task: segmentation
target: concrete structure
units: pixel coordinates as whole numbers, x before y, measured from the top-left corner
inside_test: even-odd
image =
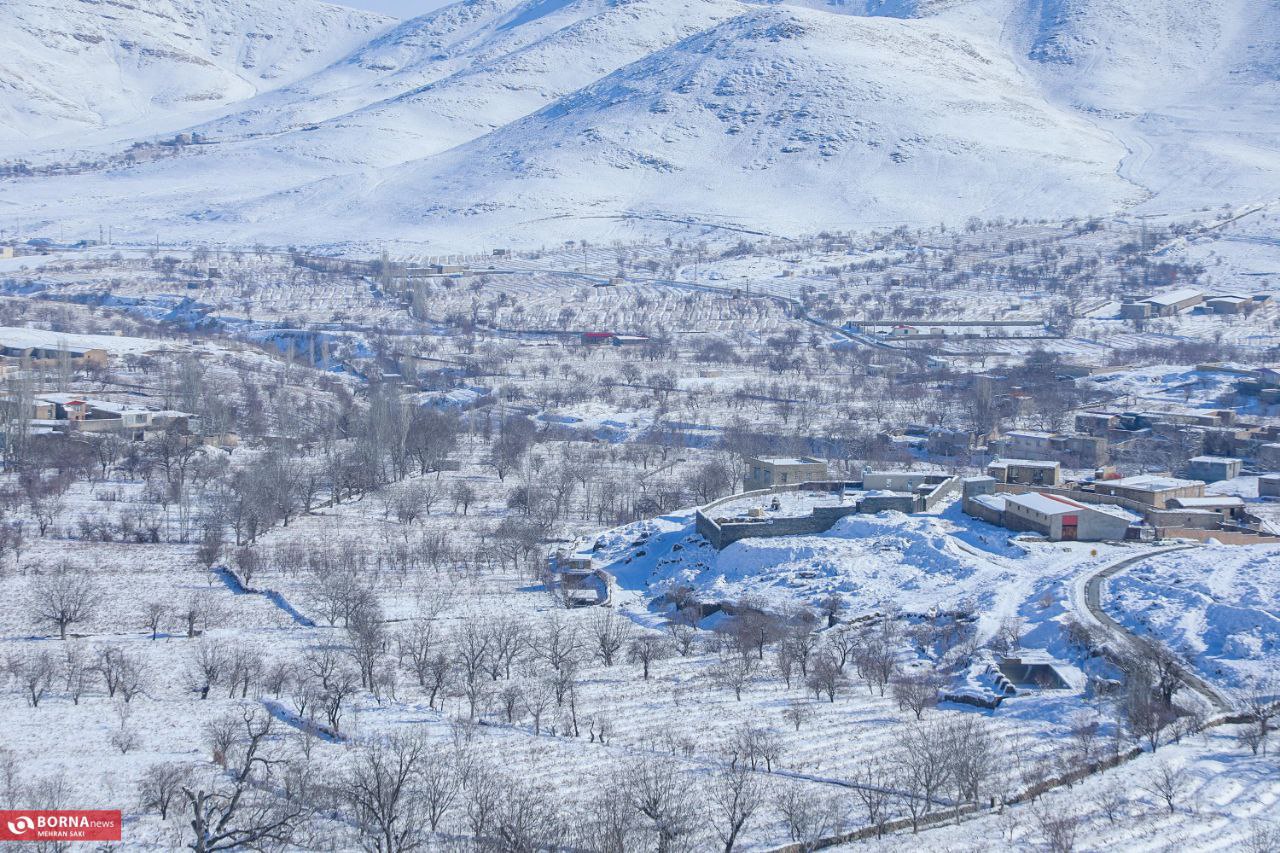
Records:
[[[1206,308],[1216,314],[1234,315],[1248,313],[1257,305],[1251,297],[1230,294],[1210,297],[1205,301]]]
[[[1205,299],[1203,292],[1192,288],[1181,288],[1139,300],[1126,300],[1121,307],[1121,317],[1128,319],[1141,319],[1151,317],[1162,317],[1173,316],[1186,309],[1203,303]]]
[[[74,366],[84,365],[105,366],[109,363],[109,353],[103,349],[79,346],[65,343],[57,346],[34,346],[21,342],[7,342],[0,337],[0,356],[16,362],[38,366],[56,366],[64,360]]]
[[[1235,496],[1207,496],[1201,497],[1172,498],[1168,503],[1168,507],[1179,510],[1186,510],[1212,513],[1216,515],[1216,521],[1220,523],[1228,523],[1241,516],[1245,513],[1245,504],[1242,498]],[[1194,524],[1187,524],[1184,526],[1197,526]]]
[[[1140,475],[1114,480],[1093,482],[1094,490],[1097,494],[1124,498],[1140,504],[1158,509],[1164,509],[1170,499],[1188,497],[1204,497],[1205,482],[1157,475]]]
[[[1280,497],[1280,474],[1269,474],[1258,477],[1258,491],[1259,497]]]
[[[749,491],[780,486],[792,485],[804,482],[826,480],[828,476],[827,464],[823,460],[811,457],[747,457],[746,462],[749,467],[744,483],[745,490]]]
[[[1009,431],[996,442],[1000,456],[1039,461],[1056,461],[1068,466],[1091,468],[1106,464],[1108,460],[1108,442],[1105,436],[1089,434],[1081,435],[1067,435],[1049,432],[1027,431]]]
[[[1243,460],[1231,457],[1205,456],[1192,457],[1188,462],[1186,473],[1189,478],[1201,480],[1207,483],[1232,479],[1240,474],[1243,466]]]
[[[989,463],[986,473],[1000,483],[1046,486],[1057,486],[1062,482],[1061,473],[1061,466],[1060,462],[1020,459],[999,459]]]
[[[55,429],[100,433],[107,432],[118,432],[140,440],[148,432],[176,427],[184,432],[188,430],[192,415],[181,411],[156,409],[130,404],[66,393],[46,393],[33,396],[32,421],[50,425]]]
[[[1036,532],[1053,541],[1091,541],[1122,540],[1126,538],[1128,527],[1139,518],[1117,507],[1088,505],[1060,495],[1036,492],[1026,494],[980,495],[971,501],[980,508],[974,515],[1015,530]]]
[[[888,510],[911,513],[929,510],[956,493],[961,485],[958,478],[934,474],[928,475],[911,491],[874,491],[858,494],[863,484],[858,482],[824,481],[805,482],[749,491],[718,500],[699,508],[695,514],[695,529],[718,550],[746,538],[820,534],[831,528],[840,519],[853,514],[872,514]],[[777,496],[812,491],[815,505],[807,506],[808,513],[786,514],[778,511]],[[769,503],[773,497],[774,508],[767,512],[760,506],[747,508],[731,506],[746,499]]]
[[[14,248],[10,245],[0,245],[0,259],[10,259],[14,257]]]

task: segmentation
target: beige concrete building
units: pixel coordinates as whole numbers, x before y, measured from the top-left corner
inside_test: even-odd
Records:
[[[786,485],[792,485],[805,482],[826,480],[829,476],[826,461],[811,457],[746,457],[748,471],[744,480],[744,489],[748,491]]]
[[[1170,500],[1177,498],[1195,498],[1204,496],[1205,483],[1201,481],[1154,475],[1139,475],[1116,480],[1096,481],[1093,488],[1097,494],[1125,498],[1158,509],[1164,509]]]
[[[1061,463],[1054,461],[1045,461],[1021,459],[999,459],[989,463],[986,474],[1000,483],[1042,486],[1057,486],[1061,484]]]

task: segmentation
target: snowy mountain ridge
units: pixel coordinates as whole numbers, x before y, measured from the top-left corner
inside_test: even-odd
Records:
[[[1143,0],[791,0],[466,0],[402,23],[309,0],[158,0],[152,4],[19,0],[0,9],[10,68],[0,81],[0,140],[34,165],[107,157],[132,141],[192,129],[208,142],[167,160],[0,182],[0,208],[40,225],[88,229],[107,220],[123,234],[277,242],[348,243],[377,239],[444,247],[614,236],[678,219],[782,233],[899,223],[958,223],[971,216],[1066,217],[1135,209],[1160,211],[1280,197],[1275,121],[1280,83],[1280,11],[1241,0]]]

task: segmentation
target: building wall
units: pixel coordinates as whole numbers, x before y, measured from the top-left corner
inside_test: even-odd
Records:
[[[1180,497],[1201,497],[1204,493],[1204,488],[1202,484],[1158,491],[1150,491],[1139,489],[1133,489],[1106,483],[1096,483],[1095,488],[1099,494],[1107,494],[1125,498],[1132,501],[1159,509],[1164,509],[1169,499]]]
[[[1088,509],[1083,509],[1078,514],[1078,532],[1077,537],[1079,541],[1118,541],[1126,538],[1129,522],[1125,519]]]
[[[913,491],[919,486],[928,482],[928,478],[939,476],[918,472],[866,472],[863,477],[863,488],[867,490],[902,491]]]

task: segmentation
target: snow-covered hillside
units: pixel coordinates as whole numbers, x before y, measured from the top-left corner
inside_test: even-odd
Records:
[[[119,0],[110,3],[79,0],[33,0],[0,4],[0,140],[10,145],[20,140],[139,124],[145,132],[190,125],[192,117],[235,103],[321,69],[388,27],[391,21],[380,16],[308,0]]]
[[[616,236],[620,217],[633,229],[662,230],[673,219],[788,234],[838,227],[962,222],[970,216],[1065,217],[1129,209],[1178,210],[1280,197],[1280,156],[1274,136],[1280,15],[1272,5],[1228,0],[1192,5],[1185,0],[757,0],[467,0],[401,23],[317,3],[270,0],[169,0],[135,5],[20,0],[1,8],[0,139],[35,165],[105,159],[108,165],[68,177],[44,175],[0,182],[0,209],[34,228],[91,236],[104,223],[124,238],[365,244],[389,239],[451,249]],[[188,127],[209,141],[174,158],[122,167],[116,155],[132,141]]]

